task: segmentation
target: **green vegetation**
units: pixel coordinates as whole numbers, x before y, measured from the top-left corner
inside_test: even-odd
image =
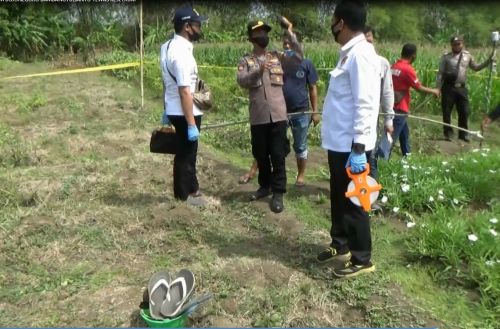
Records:
[[[235,183],[238,176],[250,163],[248,125],[203,130],[199,166],[200,177],[205,191],[215,201],[209,208],[199,212],[173,200],[170,175],[166,175],[172,159],[147,153],[148,131],[156,126],[161,114],[161,97],[154,85],[147,83],[146,108],[139,110],[137,80],[134,69],[121,80],[102,74],[86,74],[2,83],[1,127],[0,206],[0,236],[4,241],[0,255],[1,298],[9,302],[0,318],[3,326],[15,324],[9,314],[31,300],[32,311],[26,313],[20,323],[33,326],[58,325],[142,326],[133,313],[142,295],[140,289],[154,269],[188,267],[200,276],[200,290],[216,292],[216,299],[193,317],[191,325],[274,326],[432,326],[437,322],[439,328],[494,328],[498,317],[498,247],[490,230],[498,230],[498,225],[490,222],[498,211],[498,184],[492,184],[500,161],[497,144],[487,142],[492,149],[444,157],[428,141],[441,131],[426,125],[413,129],[414,157],[406,164],[395,159],[380,164],[383,192],[388,198],[385,216],[375,216],[373,224],[374,257],[378,270],[375,274],[350,281],[333,281],[330,267],[316,266],[313,258],[326,242],[329,225],[328,176],[325,159],[312,158],[307,175],[311,190],[304,192],[291,188],[285,200],[285,217],[270,216],[266,203],[249,204],[245,202],[246,190]],[[219,96],[216,109],[206,115],[205,123],[247,119],[245,93],[234,84],[234,69],[199,68]],[[5,74],[46,69],[42,64],[16,64],[2,59]],[[148,81],[158,81],[156,57],[148,54]],[[320,157],[318,131],[311,128],[311,156]],[[292,185],[295,168],[289,160],[288,177]],[[495,139],[499,131],[492,125],[488,141]],[[61,91],[68,86],[74,88],[71,96]],[[110,300],[126,304],[110,308]],[[467,238],[474,233],[479,239],[473,243]],[[406,194],[401,191],[404,184],[410,185]],[[416,227],[406,228],[407,222],[414,222]]]
[[[51,59],[63,52],[81,53],[83,61],[93,64],[97,49],[126,49],[135,51],[138,47],[137,9],[134,3],[107,3],[92,5],[79,3],[69,4],[4,4],[0,5],[0,50],[15,59],[30,60],[38,56]],[[431,1],[412,2],[405,4],[395,1],[379,3],[369,2],[368,23],[375,28],[381,41],[406,42],[431,42],[435,44],[447,45],[451,35],[458,33],[464,34],[466,44],[473,46],[490,46],[490,31],[500,28],[500,8],[485,2],[438,3]],[[211,18],[204,28],[204,42],[243,42],[247,39],[245,27],[249,18],[264,18],[276,27],[271,32],[271,37],[278,40],[281,32],[274,17],[281,15],[288,16],[305,42],[330,41],[330,27],[334,4],[329,1],[316,1],[312,4],[295,1],[278,2],[270,0],[262,0],[243,3],[202,1],[195,2],[197,10]],[[174,32],[170,22],[175,8],[186,4],[185,1],[170,1],[161,3],[144,3],[144,43],[147,51],[157,51],[159,45]]]
[[[237,118],[246,117],[247,99],[243,90],[238,87],[236,83],[227,83],[235,80],[235,72],[240,58],[251,50],[250,43],[239,43],[198,44],[194,47],[194,51],[202,78],[209,82],[214,94],[214,99],[225,99],[215,104],[214,111],[231,117],[237,114],[243,114]],[[318,70],[320,77],[318,85],[321,101],[326,93],[330,70],[335,66],[338,54],[338,46],[331,43],[321,42],[304,44],[305,56],[313,61]],[[418,56],[414,66],[421,82],[427,86],[434,86],[440,58],[443,52],[449,50],[447,45],[442,47],[425,44],[420,44],[418,50]],[[488,80],[488,68],[476,73],[471,70],[468,74],[469,96],[471,103],[471,116],[475,119],[481,118],[487,110],[485,106],[486,88]],[[159,69],[159,56],[157,48],[154,52],[148,52],[145,56],[145,67],[144,80],[148,90],[154,95],[161,95],[162,91],[161,73]],[[102,65],[138,61],[138,55],[124,51],[114,51],[97,57],[97,64]],[[429,114],[441,115],[440,101],[432,100],[422,109],[418,106],[429,96],[412,91],[412,98],[417,111],[412,114],[419,115],[424,111]],[[393,63],[399,58],[402,44],[382,42],[375,44],[381,55]],[[114,70],[113,74],[120,78],[138,80],[139,68],[132,69]],[[493,77],[491,92],[492,105],[500,98],[500,71]],[[470,50],[478,61],[484,61],[492,50],[481,48]],[[278,38],[270,46],[274,49],[281,49]]]
[[[162,85],[158,61],[158,46],[172,34],[169,18],[176,3],[145,2],[145,108],[140,108],[138,68],[117,70],[104,74],[95,73],[0,81],[0,300],[0,326],[69,326],[130,327],[146,325],[138,320],[137,307],[150,274],[161,268],[189,268],[197,274],[198,292],[212,291],[216,298],[193,315],[189,326],[208,327],[274,326],[279,327],[382,327],[497,328],[500,290],[499,204],[500,130],[494,123],[487,131],[484,149],[437,141],[441,126],[410,120],[413,152],[411,159],[400,160],[397,148],[390,162],[379,161],[385,213],[371,217],[376,273],[352,280],[333,280],[330,266],[319,266],[313,258],[329,241],[330,212],[328,170],[324,152],[320,147],[319,128],[310,129],[310,156],[305,189],[293,188],[296,170],[292,153],[287,162],[289,189],[285,199],[286,211],[278,216],[269,212],[266,202],[247,203],[246,196],[257,184],[237,185],[237,178],[251,163],[248,124],[202,130],[198,166],[199,178],[210,205],[201,211],[174,200],[171,175],[172,157],[148,153],[149,131],[158,125],[162,109]],[[137,61],[136,6],[119,5],[86,6],[80,5],[0,5],[0,52],[10,58],[0,57],[0,73],[5,76],[48,71],[61,64],[59,56],[70,50],[81,55],[77,64],[103,65]],[[487,57],[489,30],[498,27],[498,6],[482,4],[453,5],[420,2],[410,5],[385,3],[370,5],[370,22],[380,34],[376,47],[392,63],[398,58],[402,42],[417,41],[419,50],[415,66],[422,83],[433,86],[440,54],[448,50],[449,34],[463,32],[478,62]],[[204,116],[203,124],[248,120],[248,96],[234,81],[239,58],[250,50],[244,31],[250,4],[223,5],[199,1],[196,8],[212,17],[204,28],[205,40],[194,47],[200,73],[214,91],[215,108]],[[332,4],[322,0],[315,6],[292,2],[260,1],[270,12],[288,15],[304,37],[306,54],[320,70],[320,105],[328,87],[328,72],[337,60],[338,46],[332,43],[329,28]],[[470,73],[471,128],[476,130],[483,115],[487,72]],[[440,120],[439,102],[413,93],[414,114]],[[493,79],[492,102],[500,100],[499,75]],[[48,58],[54,62],[19,63],[11,58],[25,60]],[[279,49],[279,29],[273,29],[273,47]]]

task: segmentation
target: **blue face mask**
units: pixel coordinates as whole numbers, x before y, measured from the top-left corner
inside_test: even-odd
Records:
[[[287,50],[284,50],[285,55],[289,57],[290,57],[295,55],[295,51],[290,49],[285,49]]]

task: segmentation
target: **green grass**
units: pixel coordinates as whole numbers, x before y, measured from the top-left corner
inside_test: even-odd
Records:
[[[296,170],[292,153],[288,159],[288,182],[290,187],[285,199],[286,212],[279,215],[271,214],[264,202],[248,204],[246,195],[255,185],[239,186],[236,179],[251,163],[248,125],[202,131],[198,170],[202,188],[215,202],[201,212],[173,199],[171,178],[172,158],[148,153],[149,132],[158,125],[161,112],[161,96],[154,85],[147,85],[145,109],[138,107],[139,91],[133,74],[124,82],[103,74],[84,74],[71,76],[1,82],[0,131],[0,299],[8,302],[0,311],[0,326],[145,326],[138,320],[137,306],[142,296],[141,289],[155,270],[189,268],[197,275],[198,293],[212,291],[217,297],[193,315],[190,325],[195,326],[362,327],[367,326],[432,326],[436,322],[440,328],[493,328],[498,313],[492,297],[498,287],[497,272],[484,268],[485,261],[498,258],[498,249],[491,237],[489,220],[499,211],[497,204],[498,188],[492,171],[499,167],[498,145],[494,141],[500,130],[493,125],[487,133],[487,145],[492,150],[446,157],[438,154],[439,147],[428,141],[441,131],[432,125],[411,126],[415,156],[405,169],[396,156],[389,163],[381,162],[383,193],[389,195],[388,208],[400,207],[399,213],[373,217],[374,260],[378,270],[373,274],[353,280],[333,280],[330,266],[318,266],[313,257],[329,242],[330,210],[327,167],[320,155],[308,166],[307,179],[310,190],[303,192],[292,187]],[[235,85],[234,71],[200,70],[221,99],[214,111],[204,117],[204,124],[247,118],[245,93]],[[2,68],[10,75],[50,69],[43,63],[23,64],[13,63]],[[319,127],[310,131],[312,154],[325,154],[319,147]],[[411,187],[407,194],[401,193],[401,180],[404,174]],[[480,237],[476,244],[469,243],[466,235],[470,230]],[[446,200],[437,200],[438,188],[443,188]],[[405,225],[410,218],[419,225],[409,230]],[[20,310],[26,311],[21,319],[11,317]],[[72,96],[61,91],[72,85]],[[235,46],[235,55],[247,46]],[[448,223],[454,227],[456,235],[449,233]],[[158,73],[156,64],[150,67],[151,73]],[[428,203],[429,195],[435,196],[436,202]],[[445,172],[444,160],[451,172]],[[470,125],[479,123],[473,118]]]

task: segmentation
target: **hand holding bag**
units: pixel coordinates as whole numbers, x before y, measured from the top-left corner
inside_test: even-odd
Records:
[[[177,135],[173,126],[169,127],[163,127],[159,129],[155,129],[152,133],[150,143],[150,153],[171,154],[176,154],[178,149],[178,139]]]

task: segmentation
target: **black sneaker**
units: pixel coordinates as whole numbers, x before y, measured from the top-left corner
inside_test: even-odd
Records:
[[[254,201],[268,196],[272,193],[271,192],[269,188],[260,187],[258,190],[250,195],[250,201]]]
[[[339,269],[335,269],[334,268],[333,273],[336,277],[343,278],[347,278],[356,276],[365,273],[375,272],[375,267],[370,261],[368,264],[362,265],[354,265],[349,261],[348,261],[344,264],[344,268]]]
[[[283,194],[279,193],[274,193],[271,200],[270,204],[270,208],[274,213],[278,213],[282,212],[284,208],[283,201]]]
[[[325,263],[330,261],[337,260],[344,262],[349,260],[351,256],[351,254],[348,250],[348,252],[343,254],[339,254],[336,249],[332,247],[329,247],[319,253],[316,259],[319,263]]]

